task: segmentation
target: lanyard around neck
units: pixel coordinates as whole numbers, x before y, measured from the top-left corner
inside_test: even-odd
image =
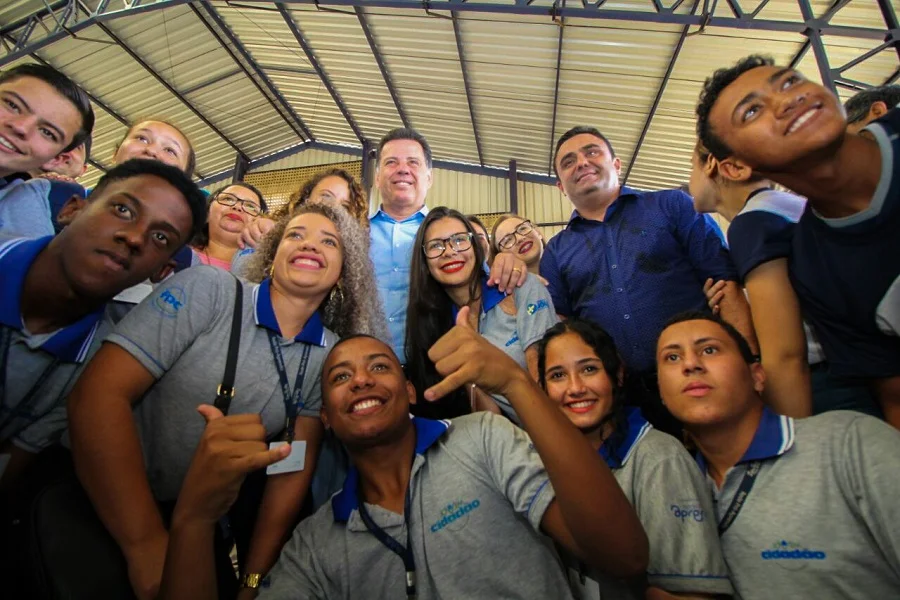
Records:
[[[296,418],[303,407],[302,389],[311,350],[310,345],[304,343],[300,363],[295,381],[293,392],[289,384],[286,367],[278,336],[271,331],[267,330],[274,362],[278,375],[283,394],[286,416],[285,441],[293,441]]]
[[[407,488],[404,504],[404,521],[407,535],[406,546],[401,544],[375,523],[369,514],[362,496],[361,487],[358,499],[358,511],[361,518],[368,531],[373,534],[380,543],[399,556],[403,561],[406,572],[406,594],[408,600],[415,600],[416,594],[415,565],[411,540],[410,517],[412,477],[411,475]]]
[[[718,525],[719,536],[722,536],[731,526],[744,506],[757,477],[761,469],[762,461],[753,461],[749,463],[737,490],[725,514]]]

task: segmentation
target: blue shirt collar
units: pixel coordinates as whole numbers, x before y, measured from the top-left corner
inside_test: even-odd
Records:
[[[423,205],[423,207],[402,221],[397,221],[383,210],[383,205],[379,205],[379,208],[373,213],[369,217],[370,220],[386,220],[403,223],[413,220],[423,221],[429,211],[427,205]]]
[[[738,463],[739,464],[756,460],[761,460],[778,457],[786,453],[792,448],[794,441],[794,422],[792,418],[774,413],[765,405],[758,427],[751,443]],[[706,459],[698,451],[696,459],[701,471],[707,473]]]
[[[482,313],[485,314],[495,307],[503,300],[507,297],[507,293],[501,292],[494,286],[488,285],[488,278],[486,274],[482,276],[481,288],[482,292]],[[452,315],[454,324],[459,308],[454,304],[452,307]]]
[[[622,468],[631,456],[639,441],[652,429],[652,425],[644,419],[639,408],[635,407],[629,407],[625,409],[627,422],[626,428],[625,438],[618,448],[616,454],[619,456],[611,456],[608,448],[605,443],[600,447],[598,452],[610,468]],[[621,455],[621,459],[617,458]]]
[[[258,326],[264,327],[282,336],[274,311],[271,299],[271,279],[267,278],[253,289],[253,300],[255,312],[255,321]],[[318,311],[315,311],[298,334],[294,337],[295,341],[304,342],[322,347],[326,345],[324,326]]]
[[[333,496],[331,501],[335,522],[347,523],[354,509],[358,509],[358,496],[359,474],[355,467],[351,466],[346,477],[342,490]],[[416,439],[415,454],[422,455],[432,446],[447,432],[450,426],[450,420],[433,420],[416,417],[411,417],[416,433]],[[412,479],[409,484],[412,485]]]
[[[21,314],[21,294],[26,276],[38,254],[48,246],[53,236],[34,239],[15,239],[0,245],[0,324],[21,331],[25,329]],[[104,309],[102,308],[53,333],[39,348],[66,362],[82,362],[85,358],[98,328]]]
[[[608,206],[606,213],[606,217],[612,214],[617,206],[620,199],[629,196],[636,196],[640,194],[639,191],[627,186],[621,186],[619,196]],[[571,213],[567,227],[572,224],[573,221],[577,219],[581,220],[583,219],[576,209]]]

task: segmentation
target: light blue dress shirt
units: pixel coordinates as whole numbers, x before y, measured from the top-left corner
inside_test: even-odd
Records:
[[[402,363],[406,363],[405,346],[405,330],[409,291],[410,267],[414,242],[419,228],[428,212],[428,208],[424,205],[419,211],[401,221],[397,221],[380,209],[370,217],[370,231],[371,237],[370,254],[375,270],[376,284],[387,319],[393,349]]]

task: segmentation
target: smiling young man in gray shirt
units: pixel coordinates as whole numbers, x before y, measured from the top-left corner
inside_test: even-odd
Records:
[[[744,600],[780,598],[843,598],[864,600],[896,598],[900,587],[900,478],[896,477],[900,457],[900,432],[874,417],[850,411],[835,411],[804,419],[793,419],[770,412],[760,397],[766,376],[739,332],[716,316],[693,313],[674,318],[661,334],[657,348],[660,389],[665,405],[690,433],[699,448],[698,462],[708,481],[713,496],[723,551],[736,592]]]
[[[271,587],[261,589],[260,598],[572,598],[551,542],[555,541],[590,565],[613,576],[641,579],[647,567],[647,540],[635,514],[605,463],[527,374],[502,352],[467,326],[468,308],[463,308],[454,328],[430,349],[429,356],[445,379],[424,393],[429,402],[467,382],[506,396],[514,405],[530,438],[505,420],[489,414],[470,415],[451,422],[410,419],[407,409],[416,396],[389,347],[374,338],[354,337],[338,343],[327,358],[323,369],[323,419],[347,448],[354,466],[341,492],[296,530],[271,575]],[[281,457],[265,448],[254,432],[229,417],[212,419],[188,475],[175,515],[161,598],[215,598],[211,552],[214,524],[246,470]],[[205,440],[234,441],[216,448]]]

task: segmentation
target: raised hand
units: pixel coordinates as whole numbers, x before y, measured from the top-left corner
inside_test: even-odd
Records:
[[[195,453],[179,496],[175,511],[184,519],[214,523],[227,512],[237,497],[243,480],[248,473],[263,468],[285,458],[291,452],[289,443],[270,450],[265,441],[266,433],[259,414],[247,414],[224,416],[220,410],[211,405],[202,405],[197,409],[206,421],[206,428]]]
[[[704,284],[703,289],[705,295],[708,301],[708,305],[714,314],[718,314],[720,309],[720,304],[725,296],[726,281],[722,280],[714,282],[712,278],[708,278]]]
[[[275,226],[275,220],[260,216],[249,221],[243,229],[238,244],[241,249],[248,248],[256,248],[262,240]]]
[[[428,356],[444,379],[427,390],[424,395],[427,401],[437,400],[463,385],[474,384],[485,391],[503,394],[508,386],[516,377],[527,376],[520,366],[501,350],[489,342],[475,331],[469,322],[470,307],[463,307],[458,312],[455,326],[429,349]]]
[[[527,268],[524,262],[513,254],[504,252],[497,255],[490,267],[488,285],[496,285],[499,291],[510,293],[523,284],[528,276]]]

